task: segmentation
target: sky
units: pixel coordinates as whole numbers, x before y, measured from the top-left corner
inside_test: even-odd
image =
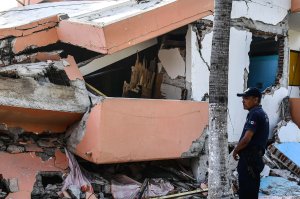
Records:
[[[0,7],[0,12],[6,10],[8,10],[9,9],[17,6],[17,1],[15,0],[1,0]]]

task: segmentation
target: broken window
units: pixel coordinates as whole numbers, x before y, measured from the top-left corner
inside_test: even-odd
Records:
[[[276,78],[278,74],[279,58],[278,52],[279,50],[279,42],[273,37],[268,38],[258,37],[254,36],[251,45],[249,54],[250,58],[249,73],[247,87],[257,87],[262,91],[268,87],[276,84]]]
[[[290,59],[289,76],[289,85],[292,86],[300,86],[300,65],[299,67],[300,61],[300,52],[296,51],[290,51]]]

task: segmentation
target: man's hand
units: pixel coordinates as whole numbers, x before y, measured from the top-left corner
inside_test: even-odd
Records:
[[[254,134],[255,133],[251,130],[247,130],[245,134],[236,147],[233,152],[233,157],[236,161],[237,159],[238,161],[239,157],[238,153],[246,147],[247,147],[247,146],[251,140]]]
[[[233,158],[237,161],[239,158],[238,152],[235,150],[233,152]]]

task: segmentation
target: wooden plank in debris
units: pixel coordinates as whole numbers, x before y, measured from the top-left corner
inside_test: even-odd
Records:
[[[180,193],[176,194],[169,195],[158,197],[154,197],[150,199],[162,199],[177,198],[183,196],[193,195],[194,194],[206,192],[209,190],[207,189],[196,189],[196,190],[185,192]]]

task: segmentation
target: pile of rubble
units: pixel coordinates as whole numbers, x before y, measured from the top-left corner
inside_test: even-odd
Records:
[[[96,165],[81,159],[78,159],[79,164],[71,153],[67,152],[69,161],[69,166],[71,165],[70,172],[64,182],[63,192],[59,193],[59,195],[65,198],[108,198],[126,199],[133,198],[174,198],[178,197],[191,198],[206,198],[207,194],[207,187],[203,184],[198,184],[190,169],[189,164],[176,160],[134,163],[103,165]]]
[[[64,138],[64,134],[44,134],[38,135],[30,133],[24,133],[22,129],[18,128],[9,128],[2,126],[0,130],[1,131],[0,136],[0,151],[5,151],[12,154],[31,152],[34,152],[38,156],[44,161],[48,160],[49,158],[54,157],[56,149],[63,149]]]

